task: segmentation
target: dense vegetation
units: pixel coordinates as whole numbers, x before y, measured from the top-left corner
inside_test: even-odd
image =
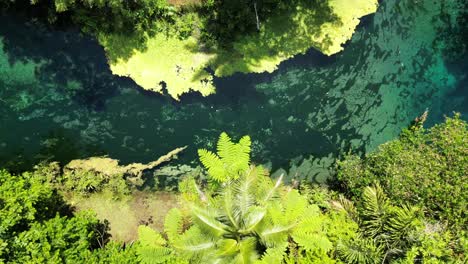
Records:
[[[272,180],[264,168],[250,163],[250,138],[246,136],[236,143],[224,132],[219,139],[216,153],[206,150],[199,150],[200,160],[206,170],[207,176],[192,175],[185,177],[179,184],[180,205],[167,213],[162,233],[142,225],[139,229],[139,240],[131,245],[123,245],[109,239],[107,223],[99,220],[89,211],[76,212],[64,199],[62,195],[80,195],[88,191],[99,192],[110,182],[98,181],[99,189],[75,188],[78,175],[65,176],[57,171],[56,164],[39,166],[34,172],[15,175],[0,170],[0,260],[5,262],[94,263],[194,263],[276,263],[464,263],[467,253],[466,224],[468,135],[467,124],[457,115],[430,129],[422,128],[423,118],[404,131],[398,139],[382,145],[377,151],[362,158],[350,154],[338,164],[338,177],[344,192],[306,183],[283,185],[282,176]],[[111,180],[119,183],[119,176]],[[92,175],[86,175],[87,182]]]
[[[367,155],[365,159],[350,155],[343,161],[339,163],[338,178],[342,180],[349,192],[354,195],[359,195],[366,186],[378,182],[388,194],[390,199],[399,204],[407,203],[418,206],[423,206],[427,214],[432,218],[445,222],[458,229],[462,229],[467,226],[466,203],[468,199],[468,132],[466,122],[460,119],[458,114],[451,118],[447,118],[446,122],[435,126],[427,130],[423,128],[421,124],[416,124],[403,132],[399,139],[387,143],[380,146],[378,151]]]
[[[128,263],[134,262],[135,250],[129,246],[125,251],[117,242],[109,242],[106,223],[99,221],[92,212],[85,211],[74,213],[72,209],[46,180],[47,171],[41,170],[14,176],[3,170],[0,173],[0,262],[15,263],[115,263],[115,259]]]

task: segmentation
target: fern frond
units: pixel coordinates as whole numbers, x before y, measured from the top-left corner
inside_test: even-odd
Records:
[[[308,205],[308,203],[307,199],[303,196],[299,194],[297,190],[292,190],[286,194],[285,201],[285,213],[289,219],[295,220],[300,219]]]
[[[204,166],[208,171],[208,175],[214,180],[220,183],[224,182],[228,180],[227,173],[224,163],[221,160],[217,155],[207,150],[203,149],[199,149],[198,152],[200,160]]]
[[[138,233],[140,245],[137,249],[137,253],[139,258],[142,263],[163,263],[171,258],[172,250],[163,246],[167,243],[160,234],[154,230],[149,227],[145,226],[139,226]]]
[[[178,236],[182,233],[183,229],[183,218],[182,213],[179,209],[175,208],[172,208],[167,214],[165,220],[164,227],[164,231],[166,234],[170,242],[173,243],[177,240]]]
[[[319,250],[323,252],[327,252],[331,250],[333,246],[332,242],[327,238],[325,234],[317,234],[305,232],[294,232],[292,238],[293,236],[294,241],[301,247],[307,251],[312,251]]]
[[[261,259],[262,260],[255,263],[259,264],[279,264],[283,263],[284,258],[288,244],[287,242],[279,244],[277,246],[270,248],[267,249],[263,255]]]
[[[262,221],[265,216],[266,212],[266,209],[261,207],[255,206],[249,208],[247,214],[243,216],[244,228],[239,230],[240,233],[245,234],[252,232],[257,225],[258,224]]]
[[[218,140],[217,147],[217,153],[221,159],[226,160],[230,159],[235,152],[235,145],[232,141],[230,137],[224,132],[222,132]]]
[[[288,240],[289,232],[296,226],[294,225],[291,225],[287,226],[271,226],[263,230],[258,234],[267,247],[273,247],[281,243],[283,243]]]
[[[147,247],[141,246],[137,248],[138,259],[144,264],[150,264],[165,263],[172,258],[173,258],[172,252],[173,251],[168,248],[162,247]]]
[[[195,205],[192,205],[192,213],[194,220],[203,231],[205,231],[207,235],[211,235],[217,237],[221,236],[226,233],[229,227],[217,220],[218,215],[215,211],[208,208],[201,208]]]
[[[231,154],[230,159],[226,160],[230,165],[231,163],[231,168],[234,174],[242,173],[249,168],[250,162],[251,141],[249,136],[245,136],[243,137],[242,137],[238,144],[236,144],[232,150]]]
[[[204,255],[208,252],[214,249],[215,245],[211,238],[207,236],[196,226],[193,226],[186,231],[185,231],[173,245],[179,255],[184,257],[186,259],[194,259],[199,258]]]
[[[166,242],[162,236],[156,231],[149,227],[148,226],[140,225],[138,228],[138,237],[141,244],[145,246],[152,247],[156,247],[163,246],[167,243]]]

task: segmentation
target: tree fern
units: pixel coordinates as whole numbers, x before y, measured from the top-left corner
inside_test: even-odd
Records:
[[[228,135],[223,132],[220,136],[217,145],[217,154],[214,153],[205,149],[198,150],[200,160],[204,166],[206,168],[211,179],[219,183],[223,183],[236,178],[242,173],[249,168],[250,158],[250,150],[251,142],[250,137],[246,136],[242,137],[238,143],[234,143]]]
[[[172,208],[168,213],[165,218],[164,229],[169,241],[172,243],[174,243],[183,230],[183,218],[182,214],[180,210],[176,208]]]
[[[172,250],[166,247],[165,246],[166,242],[160,234],[152,229],[146,226],[139,226],[138,231],[140,245],[137,249],[138,256],[141,262],[150,264],[155,263],[164,263],[171,258]]]
[[[281,185],[282,177],[273,181],[261,166],[250,166],[250,148],[251,142],[249,137],[244,137],[237,143],[233,143],[227,134],[223,133],[220,137],[217,146],[217,155],[207,150],[199,150],[200,160],[207,170],[209,178],[219,184],[214,186],[218,191],[202,193],[203,199],[196,199],[192,196],[186,194],[190,217],[184,218],[181,211],[175,209],[171,210],[166,218],[165,231],[168,241],[168,246],[177,258],[192,263],[253,263],[257,261],[261,263],[280,263],[285,260],[287,245],[299,246],[302,251],[314,251],[329,252],[332,243],[326,238],[325,232],[321,226],[320,212],[317,206],[311,206],[305,196],[300,195],[298,191]],[[182,183],[183,190],[192,190],[196,185],[193,180]]]
[[[215,154],[207,150],[203,149],[199,149],[198,152],[200,160],[204,166],[208,171],[208,175],[214,180],[218,182],[224,182],[228,180],[227,171],[226,171],[224,162]]]

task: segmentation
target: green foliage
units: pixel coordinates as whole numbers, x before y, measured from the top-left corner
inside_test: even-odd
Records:
[[[0,262],[17,263],[129,263],[135,263],[136,255],[132,249],[124,250],[114,244],[109,245],[109,252],[106,245],[108,236],[105,224],[98,221],[94,214],[87,212],[83,212],[73,215],[69,207],[52,187],[50,183],[55,176],[55,170],[45,167],[40,167],[37,171],[15,176],[3,170],[0,170]]]
[[[174,257],[194,263],[219,261],[221,263],[240,263],[244,261],[251,263],[258,261],[262,263],[279,263],[285,259],[288,246],[294,247],[301,254],[306,255],[327,256],[334,244],[327,237],[327,230],[334,230],[339,227],[330,223],[330,219],[323,216],[317,206],[310,204],[305,196],[300,195],[297,191],[281,185],[281,178],[275,182],[266,176],[265,171],[260,167],[251,167],[246,173],[239,174],[237,179],[233,179],[225,184],[220,192],[189,203],[190,209],[187,216],[178,209],[172,209],[166,217],[165,232],[167,239],[168,247],[164,247],[165,242],[159,234],[142,227],[140,235],[140,242],[146,247],[139,253],[142,259],[154,259],[167,260]]]
[[[205,150],[200,151],[200,159],[207,169],[209,177],[221,184],[213,191],[202,192],[191,177],[180,184],[185,206],[180,209],[172,209],[166,216],[164,232],[166,240],[159,234],[145,227],[140,227],[140,241],[142,248],[139,252],[140,258],[146,263],[177,263],[181,262],[194,263],[306,263],[310,260],[320,261],[326,259],[332,261],[333,249],[342,240],[347,241],[355,237],[357,226],[342,212],[331,211],[325,216],[318,206],[309,202],[309,196],[300,194],[297,190],[282,185],[282,177],[276,180],[269,178],[263,167],[249,166],[250,138],[246,137],[242,138],[239,143],[233,143],[226,133],[222,133],[217,146],[217,155]]]
[[[54,216],[57,212],[62,212],[66,209],[63,201],[48,185],[43,183],[39,177],[32,173],[26,173],[21,176],[14,176],[3,170],[0,170],[0,241],[3,241],[4,245],[3,253],[7,254],[14,236],[26,230],[36,221],[43,221]],[[0,259],[7,256],[0,254]]]
[[[62,174],[60,180],[61,184],[60,188],[62,191],[71,192],[82,195],[89,195],[90,193],[101,192],[107,190],[111,192],[117,196],[128,194],[130,190],[122,174],[105,175],[102,173],[97,173],[90,171],[75,171],[71,172],[66,172]]]
[[[13,255],[11,259],[19,263],[30,262],[41,263],[45,262],[60,263],[65,261],[70,262],[83,262],[86,257],[84,253],[90,249],[98,247],[97,242],[102,239],[97,231],[100,227],[100,224],[93,214],[82,212],[71,218],[58,216],[42,223],[38,222],[34,222],[28,230],[19,234],[13,243]]]
[[[209,177],[213,180],[219,183],[224,183],[237,178],[249,168],[250,158],[250,151],[251,141],[249,136],[245,136],[240,139],[238,143],[234,143],[228,135],[223,132],[219,138],[217,146],[217,154],[214,153],[205,149],[198,150],[200,160],[208,172]]]
[[[142,263],[165,263],[169,261],[172,257],[172,252],[169,248],[165,247],[166,242],[162,236],[157,232],[150,228],[146,226],[140,226],[138,230],[139,242],[140,243],[137,250],[139,259]]]
[[[414,263],[424,259],[423,263],[459,263],[463,258],[463,254],[466,254],[466,249],[458,248],[452,244],[454,238],[447,231],[439,230],[433,225],[428,223],[422,216],[422,212],[417,208],[404,205],[394,206],[378,184],[374,187],[366,187],[356,209],[351,202],[342,198],[341,205],[360,224],[359,236],[346,242],[339,243],[337,250],[338,256],[347,263]]]
[[[467,177],[468,165],[468,134],[467,125],[458,114],[451,118],[447,117],[445,122],[427,130],[423,128],[415,129],[408,129],[403,132],[399,139],[381,145],[377,151],[369,154],[363,159],[356,156],[349,156],[339,163],[338,177],[352,194],[359,196],[364,187],[378,181],[391,200],[399,204],[408,203],[421,206],[426,210],[427,216],[437,220],[447,221],[455,228],[460,229],[467,226],[466,205],[468,198],[468,188]]]
[[[348,244],[339,244],[337,248],[338,254],[342,260],[346,263],[373,264],[382,263],[383,254],[384,248],[380,245],[376,245],[373,239],[365,238],[361,237],[354,240]]]
[[[454,241],[454,237],[447,231],[443,232],[425,231],[419,238],[418,243],[415,243],[411,249],[406,252],[405,258],[398,261],[398,263],[413,263],[417,262],[424,263],[463,263],[463,257],[457,257],[458,253],[454,250],[452,245]],[[466,255],[467,250],[466,247],[464,250]]]

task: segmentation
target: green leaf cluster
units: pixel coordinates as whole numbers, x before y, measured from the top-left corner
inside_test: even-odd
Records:
[[[347,263],[420,263],[457,263],[462,263],[464,252],[458,255],[453,244],[457,240],[448,231],[436,228],[423,217],[420,208],[401,204],[397,206],[390,200],[379,185],[364,188],[362,195],[357,201],[357,206],[342,197],[340,205],[359,226],[359,233],[357,237],[344,243],[339,243],[337,249],[338,257]]]
[[[457,113],[453,118],[447,117],[444,123],[435,126],[429,129],[420,128],[404,130],[399,139],[381,145],[376,152],[371,153],[362,158],[352,155],[348,156],[342,161],[338,163],[338,177],[351,194],[359,196],[363,188],[376,182],[380,184],[393,202],[401,204],[406,203],[420,206],[424,208],[428,217],[445,222],[458,229],[466,228],[467,224],[466,206],[468,199],[468,183],[467,179],[468,165],[468,126]]]
[[[237,178],[248,170],[250,162],[250,154],[251,140],[249,136],[245,136],[240,139],[238,143],[234,143],[224,131],[220,136],[217,145],[217,154],[214,153],[205,149],[199,149],[198,152],[200,160],[203,165],[207,170],[209,177],[217,183],[224,183]]]
[[[200,159],[208,171],[208,178],[220,184],[213,190],[202,191],[193,179],[183,181],[180,188],[183,197],[188,199],[183,201],[184,205],[181,209],[174,208],[168,214],[165,221],[164,236],[146,227],[140,227],[140,244],[139,255],[143,263],[271,263],[294,263],[313,259],[318,263],[324,259],[331,259],[333,248],[342,239],[352,239],[358,226],[348,219],[345,214],[337,212],[324,215],[318,206],[310,203],[307,196],[290,187],[282,185],[282,177],[273,181],[261,166],[249,166],[250,138],[244,137],[237,143],[233,143],[227,134],[222,133],[218,142],[217,154],[204,150],[200,150]]]
[[[229,181],[217,192],[213,194],[204,194],[196,201],[188,202],[188,212],[178,209],[172,209],[166,217],[164,232],[167,240],[157,233],[145,227],[140,227],[140,242],[143,246],[139,251],[139,256],[144,263],[171,263],[179,261],[190,263],[281,263],[286,260],[293,261],[314,255],[317,260],[327,256],[333,248],[333,240],[338,241],[329,234],[343,227],[339,221],[335,221],[323,215],[317,206],[309,203],[307,198],[297,191],[281,184],[281,179],[274,181],[267,176],[261,167],[251,167],[248,171]],[[296,254],[288,254],[289,250],[294,250]]]
[[[50,174],[53,170],[42,169],[20,175],[12,175],[6,171],[0,169],[0,262],[15,263],[136,263],[136,252],[131,248],[124,251],[120,245],[112,243],[107,246],[108,240],[107,225],[99,221],[93,213],[84,211],[74,214],[70,208],[52,187],[48,180],[54,177]]]

